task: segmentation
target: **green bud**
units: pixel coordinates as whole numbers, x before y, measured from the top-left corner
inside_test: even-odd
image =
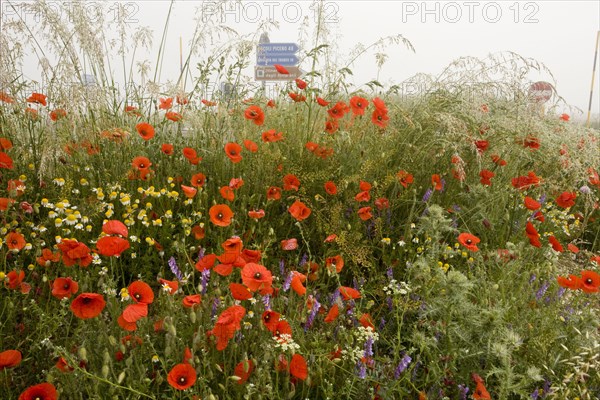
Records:
[[[87,351],[85,347],[80,347],[78,350],[78,355],[82,361],[87,361]]]

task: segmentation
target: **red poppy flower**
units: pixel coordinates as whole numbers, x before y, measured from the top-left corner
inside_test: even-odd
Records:
[[[0,152],[0,168],[7,169],[13,169],[13,161],[11,157],[7,154],[3,152]]]
[[[191,178],[191,185],[194,187],[203,187],[206,181],[206,176],[202,173],[195,173]]]
[[[378,210],[381,210],[388,209],[390,206],[389,200],[386,198],[377,198],[374,203]]]
[[[263,125],[265,116],[263,111],[259,106],[253,105],[247,108],[244,113],[245,118],[249,120],[252,120],[255,125],[259,126]]]
[[[12,270],[5,276],[9,279],[7,280],[9,281],[5,282],[5,286],[9,288],[14,290],[20,287],[23,281],[25,276],[25,272],[22,270],[17,273],[17,271],[16,270]]]
[[[270,271],[262,265],[254,263],[247,263],[242,269],[241,274],[242,280],[244,284],[251,292],[255,292],[262,289],[270,287],[272,285],[273,277]]]
[[[217,105],[217,103],[213,101],[210,101],[206,99],[202,99],[201,102],[203,104],[208,107],[212,107],[216,105]]]
[[[297,239],[293,238],[289,239],[285,239],[280,242],[281,249],[285,251],[291,251],[297,249],[298,247]]]
[[[72,280],[70,277],[65,278],[59,277],[54,280],[52,284],[52,295],[58,299],[69,298],[78,291],[79,287],[77,282]]]
[[[298,200],[297,200],[289,207],[288,211],[296,220],[301,221],[309,217],[311,213],[311,209],[306,206],[305,204]]]
[[[262,133],[262,141],[266,143],[270,143],[277,142],[283,140],[283,133],[281,132],[276,132],[275,128]]]
[[[473,399],[476,400],[491,400],[491,397],[484,384],[483,381],[479,381],[476,383],[476,387],[473,394]]]
[[[357,299],[361,297],[361,295],[359,291],[355,289],[350,287],[340,286],[339,290],[341,295],[344,300]]]
[[[276,104],[274,100],[272,99],[270,99],[267,103],[267,107],[274,108],[276,107]]]
[[[4,92],[0,92],[0,101],[7,103],[14,103],[14,99],[6,93]]]
[[[485,140],[478,140],[474,142],[474,143],[477,150],[480,154],[486,151],[489,147],[489,141]]]
[[[530,188],[534,186],[538,186],[541,180],[533,171],[529,171],[527,176],[520,176],[516,178],[513,178],[511,182],[514,187],[519,190],[525,190]]]
[[[251,210],[247,213],[250,218],[257,219],[263,218],[265,215],[265,211],[262,209],[258,210]]]
[[[283,320],[280,319],[277,324],[274,331],[272,332],[274,336],[279,338],[283,335],[287,335],[291,336],[292,334],[292,330],[290,325],[287,321]]]
[[[331,103],[327,101],[320,97],[317,97],[316,100],[319,105],[323,107],[324,107],[330,104]]]
[[[161,278],[159,278],[158,281],[162,286],[164,290],[165,289],[172,295],[176,293],[179,288],[179,282],[174,280],[169,280]]]
[[[507,164],[507,162],[499,157],[501,156],[495,154],[491,156],[492,161],[497,165],[502,166],[506,166]]]
[[[262,256],[262,252],[260,250],[254,249],[244,249],[241,254],[241,256],[246,262],[247,263],[257,263],[261,260]]]
[[[253,297],[252,293],[250,291],[245,285],[238,283],[230,283],[229,288],[233,298],[236,300],[242,301],[243,300],[247,300]]]
[[[296,77],[295,82],[298,88],[302,90],[306,88],[307,87],[307,83],[304,81]]]
[[[242,150],[242,148],[239,144],[230,142],[225,145],[224,149],[227,156],[234,163],[239,163],[242,159],[241,155],[240,154]]]
[[[246,309],[243,307],[238,305],[234,305],[223,311],[218,318],[213,329],[208,333],[211,335],[216,336],[217,340],[216,348],[219,352],[225,349],[230,339],[234,337],[236,331],[241,328],[241,321],[246,313]]]
[[[13,199],[7,198],[3,197],[5,198],[0,198],[0,211],[6,211],[11,204],[15,202],[15,200]]]
[[[96,317],[101,313],[104,308],[106,304],[105,300],[101,294],[93,293],[82,293],[73,300],[70,306],[71,310],[75,316],[81,319],[88,319]]]
[[[407,188],[410,183],[411,185],[414,181],[413,175],[403,170],[402,170],[396,173],[396,175],[399,180],[400,184],[405,188]]]
[[[324,187],[327,194],[332,195],[336,195],[337,193],[337,187],[335,183],[331,181],[327,181],[326,183],[325,181]]]
[[[58,400],[58,394],[54,385],[50,383],[42,383],[29,387],[19,395],[18,400]]]
[[[147,170],[152,164],[148,158],[141,156],[137,156],[139,157],[135,157],[132,161],[132,166],[133,168],[141,171],[142,170]]]
[[[557,277],[557,281],[560,286],[566,288],[573,290],[579,289],[581,287],[582,283],[581,278],[575,275],[570,274],[569,277],[565,277],[559,276]]]
[[[362,324],[360,325],[366,328],[371,328],[374,332],[375,328],[371,315],[368,313],[363,313],[359,319],[359,323]]]
[[[141,116],[141,114],[138,109],[137,107],[130,105],[126,105],[124,111],[128,114],[137,116]]]
[[[375,108],[383,112],[387,112],[387,108],[383,100],[378,97],[372,99],[373,105],[374,103]]]
[[[566,191],[562,193],[556,198],[556,201],[557,205],[563,208],[568,208],[574,206],[575,202],[575,200],[577,196],[575,192],[566,192]]]
[[[291,174],[288,174],[283,177],[283,190],[289,191],[292,190],[298,191],[300,185],[300,181],[299,180],[295,175]]]
[[[570,120],[570,116],[567,114],[564,113],[558,118],[563,121],[568,121]]]
[[[27,98],[27,102],[39,104],[46,106],[47,104],[47,96],[43,94],[34,92],[31,96]]]
[[[336,103],[333,107],[328,110],[328,114],[331,118],[338,119],[343,118],[343,117],[350,109],[346,103],[340,101]]]
[[[184,297],[182,301],[183,306],[187,308],[191,308],[197,305],[201,304],[201,296],[200,294],[196,294],[194,295],[189,295]]]
[[[235,194],[233,190],[228,186],[222,186],[219,191],[224,200],[230,201],[230,202],[234,200],[235,196]]]
[[[161,152],[162,152],[166,155],[172,155],[174,152],[174,145],[165,143],[161,145]]]
[[[12,148],[13,146],[11,140],[3,137],[1,138],[0,139],[0,150],[8,150]],[[590,169],[591,171],[591,168]]]
[[[273,333],[277,328],[277,326],[280,320],[280,314],[276,312],[271,310],[268,310],[263,312],[261,319],[263,323],[268,330]]]
[[[120,237],[112,236],[104,236],[97,241],[96,245],[99,254],[109,257],[114,256],[118,257],[124,251],[130,248],[129,240]]]
[[[144,122],[143,122],[136,124],[136,129],[139,135],[146,141],[151,139],[154,137],[155,133],[153,126],[148,123]]]
[[[524,200],[525,207],[528,209],[533,211],[537,210],[541,208],[541,204],[532,198],[528,196],[526,196]]]
[[[281,188],[277,187],[269,187],[267,191],[266,196],[267,200],[279,200],[281,197]]]
[[[130,296],[135,302],[145,304],[151,304],[154,299],[154,294],[150,286],[146,283],[138,280],[133,282],[129,285],[127,289]]]
[[[594,271],[588,270],[582,270],[581,273],[581,284],[580,288],[587,293],[595,293],[600,291],[600,275]]]
[[[548,240],[554,250],[558,252],[563,252],[564,250],[564,248],[563,247],[555,236],[552,235],[548,237]]]
[[[336,234],[330,234],[332,235],[328,235],[324,241],[325,242],[327,243],[335,241],[338,237]]]
[[[188,147],[186,147],[182,149],[182,150],[184,157],[192,164],[197,166],[198,162],[202,160],[202,158],[198,157],[197,153],[195,149]]]
[[[362,191],[357,194],[354,199],[358,202],[366,202],[370,201],[371,197],[370,196],[370,192],[368,191]]]
[[[103,232],[108,235],[119,235],[124,237],[128,237],[128,229],[124,223],[118,220],[109,220],[104,223],[102,227]]]
[[[20,351],[16,350],[7,350],[0,353],[0,371],[6,368],[11,368],[19,365],[22,359],[22,355]]]
[[[329,134],[333,134],[338,130],[339,126],[339,124],[336,119],[330,119],[325,122],[325,132]]]
[[[179,113],[171,111],[165,114],[165,118],[172,121],[177,122],[178,122],[183,119],[183,116]]]
[[[13,231],[9,232],[5,238],[5,242],[9,250],[14,250],[19,251],[25,247],[26,243],[25,239],[23,235],[17,232]]]
[[[135,304],[130,304],[123,310],[122,315],[123,319],[128,323],[135,323],[142,318],[148,316],[148,304],[142,303],[133,303]]]
[[[217,260],[217,256],[215,254],[211,253],[212,254],[206,254],[200,259],[196,262],[195,267],[199,272],[200,272],[211,269],[214,265]]]
[[[249,151],[253,153],[257,152],[258,150],[258,145],[254,142],[250,140],[247,139],[243,141],[244,147]]]
[[[172,106],[173,98],[171,97],[167,98],[159,98],[159,109],[164,110],[166,110],[172,108]]]
[[[480,241],[481,240],[477,237],[469,233],[462,233],[458,236],[458,240],[460,244],[461,244],[471,251],[476,252],[480,250],[477,246],[477,245]]]
[[[307,278],[306,275],[303,274],[297,271],[293,271],[292,273],[293,275],[291,281],[290,286],[298,295],[302,296],[306,293],[307,289],[303,285]]]
[[[489,170],[485,169],[484,169],[480,171],[479,175],[481,179],[480,178],[480,183],[483,185],[490,186],[492,185],[491,178],[495,177],[495,173]]]
[[[389,121],[389,117],[387,112],[388,111],[384,112],[378,109],[375,109],[372,114],[371,119],[372,123],[381,128],[386,128],[387,125]]]
[[[279,64],[275,64],[272,66],[274,66],[278,73],[286,75],[289,74],[289,71],[283,66]]]
[[[373,216],[371,212],[372,208],[368,206],[367,207],[363,207],[358,210],[358,215],[361,220],[366,221],[372,218]]]
[[[304,381],[308,376],[308,369],[306,361],[304,357],[297,353],[292,356],[289,367],[290,369],[290,374],[294,377]]]
[[[291,99],[295,102],[303,102],[306,100],[306,96],[303,95],[298,93],[290,92],[288,94]]]
[[[589,175],[588,180],[591,185],[598,186],[600,189],[600,176],[597,171],[593,168],[589,167],[587,171]]]
[[[351,107],[352,113],[355,115],[364,115],[364,113],[369,103],[367,102],[369,101],[364,98],[357,96],[355,96],[351,98],[349,102]]]
[[[338,318],[339,314],[339,306],[336,304],[334,304],[330,309],[327,314],[325,318],[324,317],[324,322],[329,323],[334,321]]]
[[[234,214],[228,206],[224,204],[218,204],[213,206],[209,209],[209,213],[210,219],[212,223],[218,226],[225,227],[231,224],[231,220]]]
[[[240,237],[236,236],[232,236],[232,237],[228,239],[220,245],[226,251],[224,252],[229,252],[239,254],[241,251],[243,247],[243,242]]]
[[[523,147],[528,148],[535,150],[540,148],[540,142],[539,138],[536,137],[531,135],[528,135],[523,141]]]
[[[204,238],[205,236],[205,232],[204,228],[199,225],[196,225],[192,227],[191,232],[194,237],[196,240],[200,240]]]
[[[344,260],[342,256],[340,255],[330,257],[326,258],[326,267],[331,270],[332,270],[333,272],[334,268],[337,273],[340,273],[344,266]]]
[[[195,187],[191,187],[186,185],[181,185],[181,190],[182,188],[183,194],[187,197],[185,198],[191,199],[195,197],[197,193],[197,189]]]
[[[67,116],[67,114],[65,110],[61,108],[53,110],[50,114],[50,117],[52,121],[57,121]]]
[[[63,239],[57,246],[62,254],[63,263],[68,267],[72,266],[76,264],[82,267],[86,267],[91,263],[93,259],[90,253],[90,249],[84,244],[74,239]]]
[[[248,359],[240,362],[236,366],[234,370],[234,375],[238,377],[237,383],[241,385],[245,383],[248,379],[254,369],[254,365],[252,360]]]
[[[188,363],[181,363],[174,366],[169,372],[167,378],[169,384],[174,388],[178,390],[185,390],[193,386],[196,382],[197,376],[195,369]]]

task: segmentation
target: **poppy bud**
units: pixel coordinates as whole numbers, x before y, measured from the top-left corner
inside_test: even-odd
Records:
[[[109,344],[114,347],[117,343],[115,337],[111,335],[111,336],[108,337]]]
[[[85,347],[80,347],[78,350],[78,355],[82,361],[87,361],[87,351]]]
[[[117,380],[117,383],[120,384],[122,383],[126,375],[125,371],[124,371],[120,373]]]
[[[195,323],[196,321],[196,313],[192,307],[190,310],[190,319],[191,323]]]
[[[103,363],[104,365],[108,365],[110,363],[111,357],[107,349],[106,348],[103,354]]]
[[[101,371],[101,376],[105,379],[107,378],[109,373],[109,369],[108,365],[103,365]]]

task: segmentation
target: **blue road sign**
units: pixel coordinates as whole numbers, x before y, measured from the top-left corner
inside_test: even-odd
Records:
[[[257,52],[259,56],[268,56],[287,55],[291,55],[295,53],[299,50],[299,46],[295,43],[260,43],[257,48]]]
[[[279,64],[285,66],[293,66],[298,64],[299,60],[297,56],[293,54],[286,55],[278,55],[274,56],[270,55],[257,55],[257,65],[270,65]]]

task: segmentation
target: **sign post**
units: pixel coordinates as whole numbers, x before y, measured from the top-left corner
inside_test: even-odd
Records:
[[[293,80],[302,76],[302,72],[297,65],[299,60],[296,54],[300,47],[295,43],[273,43],[265,42],[262,35],[257,50],[257,56],[255,70],[255,80],[260,81],[284,81]],[[289,74],[280,74],[273,66],[277,64],[285,66]]]

